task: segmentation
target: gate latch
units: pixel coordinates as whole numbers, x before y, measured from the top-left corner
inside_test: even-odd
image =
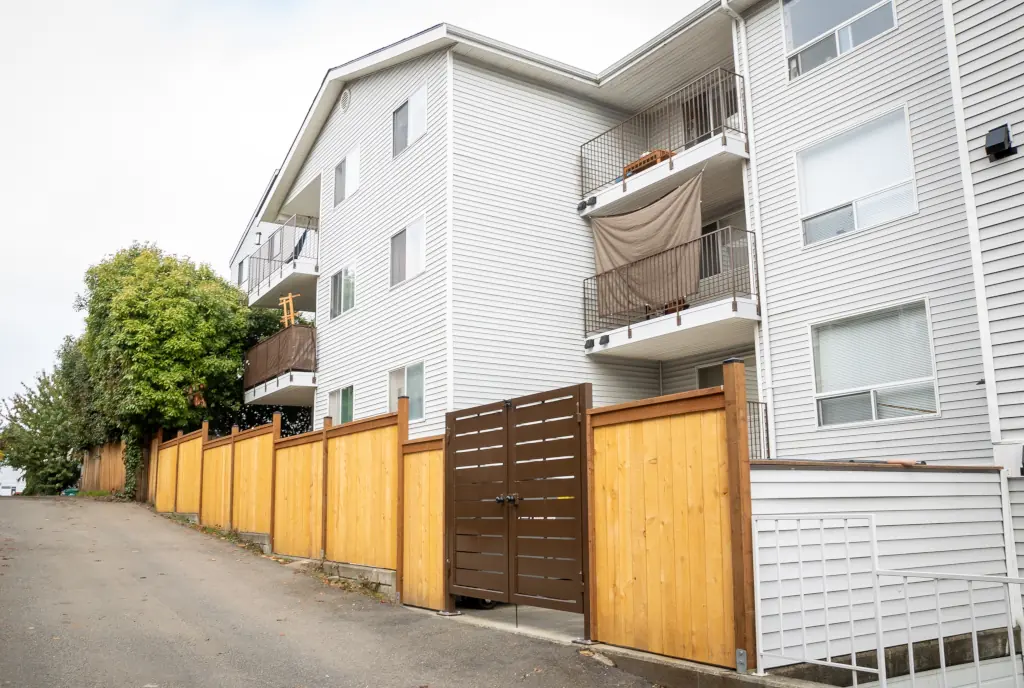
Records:
[[[495,498],[495,502],[500,505],[505,503],[506,500],[508,496],[506,495],[500,495],[496,497]]]
[[[512,506],[518,506],[519,498],[520,500],[519,496],[516,492],[505,497],[507,503]]]

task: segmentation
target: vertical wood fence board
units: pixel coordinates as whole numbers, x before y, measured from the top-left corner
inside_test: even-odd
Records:
[[[203,446],[202,437],[197,437],[181,443],[178,447],[177,472],[178,487],[176,508],[179,513],[198,514],[200,503],[201,469]]]
[[[82,470],[81,489],[85,491],[99,491],[116,492],[124,489],[126,474],[123,459],[124,442],[119,440],[106,443],[98,448],[86,453],[82,462]]]
[[[328,439],[328,510],[325,555],[328,560],[391,569],[396,568],[397,550],[397,489],[398,433],[397,426],[385,426]]]
[[[159,437],[154,437],[150,443],[150,447],[147,476],[148,482],[146,498],[149,503],[155,503],[156,493],[158,463],[159,451]]]
[[[724,410],[714,409],[601,426],[593,429],[593,514],[595,535],[593,571],[596,640],[722,666],[734,666],[735,632],[733,620],[732,532]]]
[[[233,528],[239,532],[254,533],[269,533],[270,524],[271,472],[273,445],[273,434],[266,433],[238,441],[235,445],[234,487],[233,502]]]
[[[157,512],[164,513],[174,512],[175,487],[177,472],[177,446],[172,446],[158,450],[157,480],[157,491],[155,501],[155,508]]]
[[[290,556],[309,558],[319,558],[321,543],[323,485],[322,466],[322,440],[277,450],[276,462],[274,544],[275,552]]]
[[[405,454],[404,459],[404,524],[403,555],[404,579],[403,602],[410,605],[439,610],[444,608],[445,602],[444,569],[444,529],[443,514],[444,492],[444,454],[442,449]]]
[[[230,488],[230,461],[231,445],[224,445],[204,450],[203,463],[202,500],[202,511],[200,519],[201,524],[227,530],[229,526]]]

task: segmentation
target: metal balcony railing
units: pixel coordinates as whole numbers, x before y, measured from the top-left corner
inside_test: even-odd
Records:
[[[769,445],[767,403],[748,400],[748,432],[749,454],[750,460],[758,460],[771,458]]]
[[[729,131],[745,134],[745,121],[741,105],[743,96],[743,78],[733,72],[720,67],[703,75],[618,125],[581,146],[582,197],[610,184],[620,182],[646,168],[671,157],[677,152]]]
[[[755,245],[752,233],[744,229],[725,227],[704,235],[697,239],[584,280],[584,315],[586,336],[608,330],[631,325],[672,313],[679,314],[693,306],[729,298],[756,297],[757,282]]]
[[[249,271],[248,290],[250,294],[265,286],[275,274],[283,274],[284,267],[298,259],[307,259],[316,260],[318,256],[318,218],[293,215],[275,231],[269,235],[257,251],[249,257]]]
[[[293,325],[277,332],[250,349],[246,354],[243,378],[243,386],[246,390],[290,372],[316,372],[316,328],[300,325]]]

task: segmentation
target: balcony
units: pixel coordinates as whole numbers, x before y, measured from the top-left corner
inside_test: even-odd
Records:
[[[316,385],[316,337],[315,328],[299,325],[293,325],[274,334],[250,349],[246,354],[243,381],[245,403],[252,404],[298,406],[313,406]]]
[[[292,216],[266,239],[257,251],[249,257],[248,274],[249,306],[272,308],[280,307],[280,298],[290,293],[301,295],[294,299],[295,310],[311,312],[316,310],[316,286],[319,272],[318,259],[318,231],[316,218]]]
[[[700,172],[705,171],[705,194],[713,197],[732,192],[743,160],[747,157],[742,77],[726,69],[714,69],[623,122],[581,146],[581,216],[616,214],[640,208],[659,198]]]
[[[589,354],[651,360],[668,360],[739,347],[753,342],[755,323],[760,320],[757,293],[756,258],[753,234],[745,229],[724,227],[697,239],[584,280],[585,351]]]

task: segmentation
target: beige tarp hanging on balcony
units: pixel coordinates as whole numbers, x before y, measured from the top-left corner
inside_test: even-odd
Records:
[[[687,295],[697,291],[699,283],[701,220],[701,187],[702,173],[693,178],[654,203],[627,214],[592,219],[597,275],[598,308],[601,316],[643,308],[658,310],[681,306]]]

